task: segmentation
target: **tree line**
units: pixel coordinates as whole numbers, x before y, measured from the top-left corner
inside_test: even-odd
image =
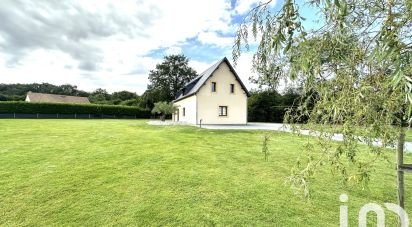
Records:
[[[255,90],[251,92],[251,95],[248,100],[248,122],[271,122],[282,123],[285,115],[288,110],[295,107],[296,103],[300,96],[296,89],[288,89],[282,94],[275,90]]]
[[[77,96],[88,97],[91,103],[98,104],[125,105],[132,106],[138,102],[139,96],[135,93],[127,91],[122,91],[110,93],[103,89],[99,88],[92,92],[88,92],[78,89],[77,86],[68,84],[62,85],[55,85],[47,83],[33,83],[29,84],[0,84],[0,101],[24,101],[26,96],[27,92],[32,91],[32,92],[63,95]]]

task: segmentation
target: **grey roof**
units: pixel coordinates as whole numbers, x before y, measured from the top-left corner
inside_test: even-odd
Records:
[[[86,104],[90,104],[90,102],[87,97],[72,96],[60,95],[52,94],[38,93],[30,92],[30,90],[27,94],[28,99],[29,97],[30,102],[37,102],[56,103],[69,103]]]
[[[213,74],[224,61],[228,66],[230,70],[234,75],[240,84],[242,88],[245,92],[247,96],[251,96],[250,95],[247,89],[239,77],[227,58],[225,56],[224,58],[217,62],[213,65],[207,69],[198,76],[189,82],[180,90],[177,93],[174,101],[178,101],[193,95],[197,93],[199,90],[205,83]]]

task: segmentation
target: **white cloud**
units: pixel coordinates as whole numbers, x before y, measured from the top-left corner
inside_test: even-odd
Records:
[[[196,70],[196,71],[199,75],[201,73],[211,66],[214,62],[203,62],[191,60],[189,63],[189,66]]]
[[[238,14],[243,14],[248,13],[251,9],[253,7],[260,3],[262,1],[256,0],[239,0],[236,2],[235,11]]]
[[[167,48],[165,52],[165,55],[171,55],[182,54],[182,49],[181,47],[173,46],[168,48]]]
[[[226,50],[225,55],[230,56],[233,38],[219,35],[233,32],[232,16],[234,12],[230,7],[230,0],[212,0],[204,1],[182,0],[169,1],[159,0],[148,1],[138,0],[111,1],[107,0],[75,1],[34,1],[24,5],[15,0],[5,0],[0,9],[0,20],[4,21],[0,26],[0,83],[17,83],[46,82],[56,84],[70,83],[88,91],[101,87],[109,91],[126,90],[142,93],[145,89],[148,81],[148,71],[163,60],[147,56],[155,50],[166,48],[165,54],[183,53],[181,47],[191,38],[196,37],[204,45],[213,45]],[[239,72],[246,84],[250,63],[246,53],[239,61]],[[240,13],[244,12],[257,1],[240,0],[236,6],[235,12]],[[214,62],[207,61],[191,61],[190,64],[200,73]],[[217,61],[224,56],[216,56]]]
[[[232,46],[234,42],[234,38],[232,37],[225,37],[218,35],[218,33],[217,32],[213,32],[207,31],[209,32],[204,32],[199,34],[198,39],[202,44],[206,44],[213,45],[221,47],[230,47]]]
[[[252,63],[253,55],[252,53],[245,53],[241,55],[236,64],[235,69],[242,81],[249,90],[256,87],[254,84],[250,83],[249,78],[254,76],[257,74],[253,71],[252,67]]]

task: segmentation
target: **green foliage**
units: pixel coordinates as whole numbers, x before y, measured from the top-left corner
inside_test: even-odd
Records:
[[[289,108],[293,108],[294,102],[298,100],[299,96],[297,92],[291,90],[286,93],[282,95],[275,91],[268,90],[264,91],[257,91],[251,92],[251,97],[248,98],[248,121],[253,122],[275,122],[282,123],[286,112]]]
[[[185,84],[197,76],[197,72],[189,66],[189,59],[183,55],[170,55],[164,57],[164,61],[161,63],[156,65],[155,69],[150,71],[149,76],[149,81],[148,90],[153,92],[157,94],[157,101],[172,101],[179,90],[184,87]]]
[[[127,105],[131,106],[133,102],[133,106],[138,106],[138,102],[139,96],[135,93],[130,92],[126,91],[115,92],[111,94],[110,94],[104,89],[99,88],[92,92],[89,96],[89,98],[90,102],[98,104],[120,105]],[[134,102],[128,101],[130,100],[135,100]],[[127,101],[129,102],[124,102]]]
[[[168,103],[169,102],[158,102],[156,103],[155,103],[153,108],[151,112],[154,114],[157,113],[157,114],[161,114],[161,120],[164,121],[166,116],[166,115],[175,113],[178,109],[172,102]]]
[[[0,101],[24,101],[27,93],[29,91],[41,93],[54,94],[76,96],[88,97],[91,103],[100,104],[118,105],[122,105],[126,103],[126,105],[131,105],[132,102],[123,102],[129,100],[136,100],[140,97],[135,93],[130,92],[126,91],[115,92],[112,94],[108,93],[105,89],[100,88],[90,93],[77,89],[77,86],[67,84],[58,86],[46,83],[38,84],[34,83],[32,84],[0,84]],[[136,102],[132,106],[139,106]]]
[[[154,105],[154,103],[161,101],[164,101],[166,98],[163,96],[161,91],[156,89],[147,89],[140,98],[139,105],[140,107],[148,109],[153,109]]]
[[[303,118],[309,119],[308,127],[319,132],[318,143],[323,154],[319,159],[311,156],[317,146],[307,146],[307,158],[299,162],[299,167],[293,171],[291,181],[294,186],[303,190],[308,194],[309,181],[319,167],[327,163],[334,167],[334,172],[340,174],[344,182],[352,181],[367,184],[377,159],[385,159],[386,155],[383,148],[373,146],[377,139],[385,146],[392,146],[398,142],[399,134],[412,112],[412,57],[412,22],[410,1],[382,1],[378,0],[366,1],[328,0],[308,1],[321,15],[324,22],[319,29],[307,30],[303,27],[298,4],[292,0],[286,0],[277,12],[269,1],[258,6],[248,15],[239,29],[233,52],[233,56],[236,62],[244,46],[248,47],[249,30],[255,38],[259,37],[260,41],[253,59],[253,64],[260,76],[254,82],[276,86],[282,79],[302,83],[303,97],[297,109],[289,112],[285,120],[286,123],[296,123]],[[367,144],[370,152],[374,155],[370,159],[364,160],[359,159],[359,139]],[[336,146],[332,146],[330,128],[338,124],[337,131],[343,135],[343,142]],[[357,166],[352,170],[350,166]]]
[[[110,94],[104,89],[99,88],[94,91],[89,95],[89,99],[91,103],[102,104],[109,104],[111,99]]]
[[[8,113],[31,114],[85,114],[108,115],[118,115],[135,116],[138,118],[150,118],[150,111],[135,107],[121,106],[107,105],[85,104],[45,103],[37,103],[21,102],[7,101],[5,102],[0,102],[0,113]]]
[[[127,100],[135,99],[138,98],[138,95],[135,93],[127,91],[121,91],[119,92],[113,92],[111,96],[112,96],[112,99],[116,99],[124,101]]]
[[[32,84],[0,84],[0,94],[3,98],[0,99],[0,101],[21,101],[25,100],[26,95],[29,91],[42,93],[57,94],[64,95],[81,96],[85,97],[89,95],[87,92],[77,89],[77,86],[69,85],[69,84],[57,86],[52,84],[44,83],[38,84],[37,82]]]
[[[121,100],[120,105],[129,106],[139,106],[140,102],[140,99],[138,98],[134,98],[136,99],[131,99],[122,101]]]
[[[351,34],[332,35],[331,33],[326,33],[320,36],[303,41],[291,50],[290,54],[294,60],[290,65],[290,74],[299,80],[303,81],[305,92],[309,94],[316,92],[315,106],[309,107],[311,96],[300,103],[300,114],[290,114],[284,121],[293,124],[300,118],[309,118],[309,125],[317,126],[312,129],[320,132],[319,142],[325,155],[321,160],[314,160],[310,158],[306,159],[307,166],[302,170],[293,171],[293,176],[303,182],[308,182],[310,177],[316,173],[316,169],[323,163],[328,163],[335,167],[335,173],[340,174],[344,182],[352,181],[364,184],[368,182],[376,159],[386,157],[383,147],[375,147],[374,142],[379,139],[385,147],[396,144],[399,130],[395,127],[402,127],[407,115],[403,107],[405,103],[405,94],[401,86],[393,86],[390,66],[388,63],[376,64],[369,63],[369,56],[365,55],[365,47]],[[344,142],[335,147],[329,146],[331,134],[327,130],[332,125],[340,125],[337,132],[343,134]],[[360,139],[367,144],[375,157],[369,160],[361,160],[357,158],[359,150],[358,142]],[[357,171],[348,171],[348,165],[357,165]],[[303,189],[308,194],[308,187]],[[347,164],[342,159],[349,161]]]

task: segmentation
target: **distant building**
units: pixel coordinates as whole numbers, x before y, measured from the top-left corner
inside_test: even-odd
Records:
[[[34,102],[39,103],[37,102],[50,103],[67,103],[86,104],[90,104],[90,102],[87,97],[70,96],[64,95],[49,94],[41,93],[37,93],[31,92],[29,91],[26,96],[25,102]]]

